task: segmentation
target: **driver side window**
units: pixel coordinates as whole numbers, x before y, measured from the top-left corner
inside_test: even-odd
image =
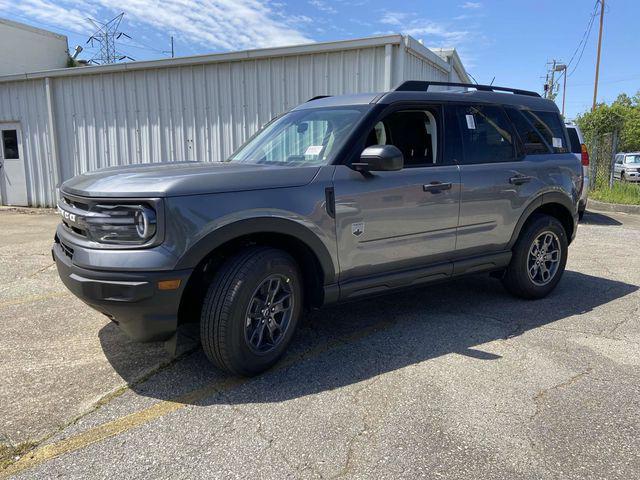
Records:
[[[407,110],[392,113],[377,123],[368,135],[365,144],[365,148],[374,145],[395,145],[403,154],[405,168],[433,165],[437,160],[437,123],[435,113],[429,110]]]

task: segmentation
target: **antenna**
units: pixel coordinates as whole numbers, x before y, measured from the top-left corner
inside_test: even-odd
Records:
[[[131,37],[125,33],[118,30],[124,15],[124,11],[118,15],[105,23],[89,18],[88,19],[97,30],[89,38],[86,43],[91,44],[92,48],[96,43],[99,47],[99,52],[88,61],[98,65],[111,64],[121,60],[135,60],[124,54],[117,51],[116,45],[116,41],[123,37],[131,39]]]

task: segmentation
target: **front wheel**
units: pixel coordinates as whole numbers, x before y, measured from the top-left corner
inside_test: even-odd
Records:
[[[224,263],[211,282],[201,312],[201,340],[205,354],[219,368],[234,374],[249,376],[257,374],[269,368],[277,362],[291,341],[302,311],[302,284],[299,269],[293,258],[283,251],[268,247],[249,247]]]
[[[522,298],[531,299],[543,298],[552,291],[560,280],[566,265],[568,249],[568,243],[566,233],[562,225],[556,218],[546,215],[535,215],[527,223],[523,229],[514,247],[511,261],[502,280],[504,286],[511,293]]]

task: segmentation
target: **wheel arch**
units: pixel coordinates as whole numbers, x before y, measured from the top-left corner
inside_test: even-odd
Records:
[[[563,226],[567,235],[567,239],[569,243],[574,239],[577,223],[577,207],[566,194],[555,192],[549,192],[541,195],[531,202],[520,217],[509,243],[511,249],[519,237],[524,226],[534,214],[541,213],[549,215],[559,220]]]
[[[307,294],[305,304],[311,307],[320,306],[324,301],[324,287],[336,282],[336,270],[329,251],[320,238],[306,226],[292,220],[273,217],[266,217],[237,221],[215,230],[201,239],[179,260],[177,268],[194,268],[183,294],[179,311],[179,323],[184,323],[200,316],[196,311],[206,292],[206,285],[215,272],[225,260],[247,246],[254,245],[264,245],[280,249],[290,254],[299,265],[303,278],[304,290]]]

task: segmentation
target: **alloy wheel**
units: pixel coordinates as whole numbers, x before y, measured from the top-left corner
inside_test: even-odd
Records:
[[[534,240],[529,250],[527,270],[530,279],[535,285],[544,286],[548,284],[555,276],[558,270],[560,264],[561,256],[560,242],[556,234],[550,231],[544,231]]]
[[[249,348],[257,354],[266,354],[275,349],[284,339],[289,326],[294,307],[295,298],[292,290],[290,278],[279,274],[274,274],[265,279],[254,292],[246,312],[245,331],[245,340]]]

